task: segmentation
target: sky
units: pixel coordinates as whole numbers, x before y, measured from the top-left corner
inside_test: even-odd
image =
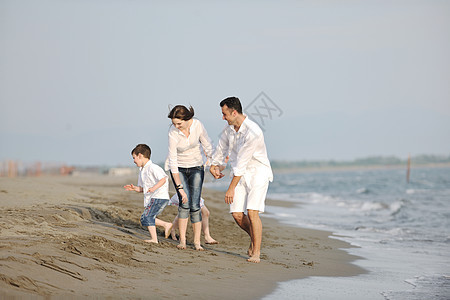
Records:
[[[195,117],[202,121],[215,145],[226,123],[222,119],[219,101],[230,96],[239,97],[248,116],[263,127],[270,160],[349,160],[380,155],[401,157],[424,154],[450,155],[450,2],[433,0],[381,1],[266,1],[161,1],[139,0],[0,0],[0,160],[59,162],[75,165],[133,165],[130,152],[137,143],[147,143],[152,149],[152,161],[162,162],[167,154],[167,134],[171,123],[167,116],[170,107],[179,104],[195,107]]]

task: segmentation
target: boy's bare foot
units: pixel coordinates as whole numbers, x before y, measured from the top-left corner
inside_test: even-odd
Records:
[[[172,229],[172,225],[173,227],[172,223],[167,224],[169,225],[164,226],[165,230],[165,237],[166,239],[170,236]]]
[[[153,243],[158,244],[158,241],[156,240],[143,240],[148,243]]]
[[[219,244],[219,242],[215,240],[211,237],[207,238],[205,236],[205,243],[208,244]]]
[[[204,251],[204,249],[200,244],[196,245],[198,244],[195,245],[195,250],[200,251]]]

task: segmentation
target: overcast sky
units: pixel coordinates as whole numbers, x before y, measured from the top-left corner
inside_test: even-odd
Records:
[[[88,0],[0,0],[0,160],[51,161],[88,165],[132,165],[130,151],[137,143],[147,143],[152,148],[154,161],[163,161],[167,154],[167,142],[169,105],[192,105],[215,143],[226,122],[221,119],[219,102],[229,96],[239,96],[248,114],[264,128],[266,142],[270,159],[308,160],[325,159],[347,160],[375,155],[395,155],[405,159],[410,154],[450,154],[450,1],[417,1],[208,1]]]

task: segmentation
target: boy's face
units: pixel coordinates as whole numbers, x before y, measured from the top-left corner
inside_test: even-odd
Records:
[[[134,163],[138,166],[136,167],[144,167],[145,163],[144,162],[144,157],[140,152],[138,155],[134,154],[132,155]]]

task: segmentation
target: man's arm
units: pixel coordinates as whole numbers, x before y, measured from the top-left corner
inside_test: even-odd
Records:
[[[222,172],[225,168],[228,161],[229,141],[227,133],[227,128],[225,128],[222,133],[217,146],[213,155],[212,158],[210,169],[210,173],[212,174],[215,179],[219,179],[225,176],[222,174]],[[224,160],[225,161],[225,165],[223,165]]]
[[[234,196],[235,192],[235,188],[239,182],[241,178],[241,176],[234,176],[225,195],[225,203],[229,204],[233,203]]]

